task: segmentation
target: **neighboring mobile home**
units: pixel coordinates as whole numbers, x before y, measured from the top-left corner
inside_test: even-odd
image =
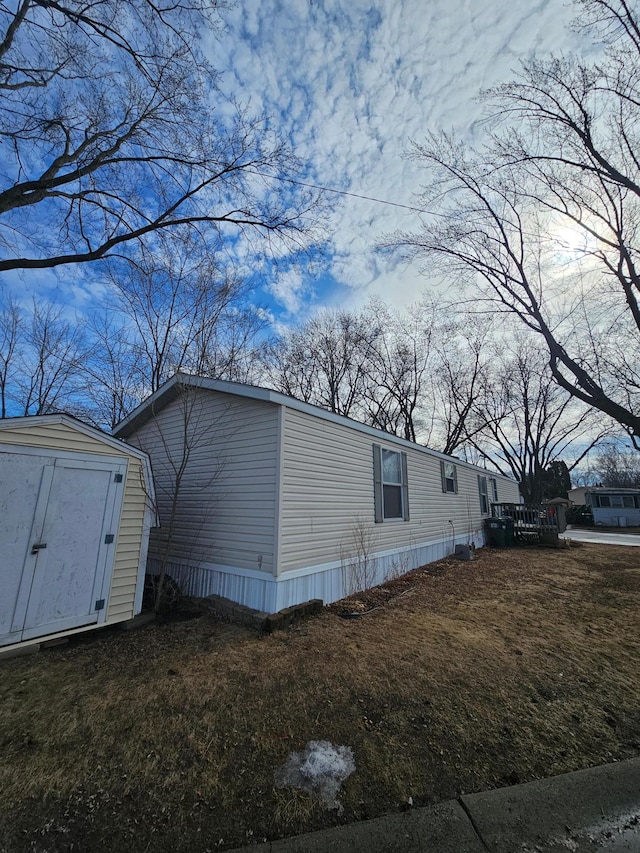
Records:
[[[156,571],[161,558],[168,560],[167,571],[193,594],[218,594],[267,613],[317,597],[329,603],[365,585],[369,586],[450,554],[459,543],[483,544],[482,520],[489,515],[491,502],[519,502],[518,484],[509,479],[267,389],[178,374],[120,423],[114,433],[150,453],[162,527],[151,536],[150,551]]]
[[[595,524],[609,526],[623,527],[640,525],[640,489],[599,487],[589,487],[580,489],[569,490],[569,498],[575,503],[580,502],[585,505],[591,507]]]
[[[34,643],[130,619],[141,611],[149,531],[155,520],[155,498],[147,454],[66,414],[0,419],[0,563],[2,575],[2,594],[0,598],[0,646]]]

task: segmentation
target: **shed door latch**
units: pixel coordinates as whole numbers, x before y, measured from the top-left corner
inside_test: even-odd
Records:
[[[32,551],[30,552],[34,555],[35,555],[41,550],[46,548],[47,547],[46,543],[36,543],[32,546]]]

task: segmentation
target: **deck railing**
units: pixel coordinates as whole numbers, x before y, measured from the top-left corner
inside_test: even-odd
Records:
[[[513,536],[515,541],[540,540],[544,535],[556,536],[566,530],[564,507],[553,504],[546,504],[535,506],[511,503],[493,503],[491,506],[492,518],[510,518],[513,522]]]

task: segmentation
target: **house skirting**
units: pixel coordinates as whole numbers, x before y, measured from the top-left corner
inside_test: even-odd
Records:
[[[477,547],[484,545],[483,531],[475,531],[470,540],[466,535],[454,538],[450,536],[405,548],[381,552],[359,558],[355,556],[334,562],[286,572],[277,577],[265,573],[203,561],[181,561],[177,558],[168,560],[167,572],[181,587],[185,594],[200,597],[215,595],[230,599],[253,609],[270,613],[314,599],[321,599],[326,605],[365,588],[372,587],[419,567],[443,558],[453,553],[456,544],[472,542]],[[150,555],[147,570],[152,573],[158,573],[160,560]]]

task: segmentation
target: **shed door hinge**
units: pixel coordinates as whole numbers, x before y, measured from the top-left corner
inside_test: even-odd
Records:
[[[104,543],[107,544],[112,544],[114,540],[114,534],[106,534],[105,537]]]
[[[98,611],[103,610],[105,605],[105,601],[104,599],[100,599],[95,601],[95,610]]]
[[[117,483],[121,483],[123,480],[123,475],[120,473],[115,473],[114,476],[114,482]]]

